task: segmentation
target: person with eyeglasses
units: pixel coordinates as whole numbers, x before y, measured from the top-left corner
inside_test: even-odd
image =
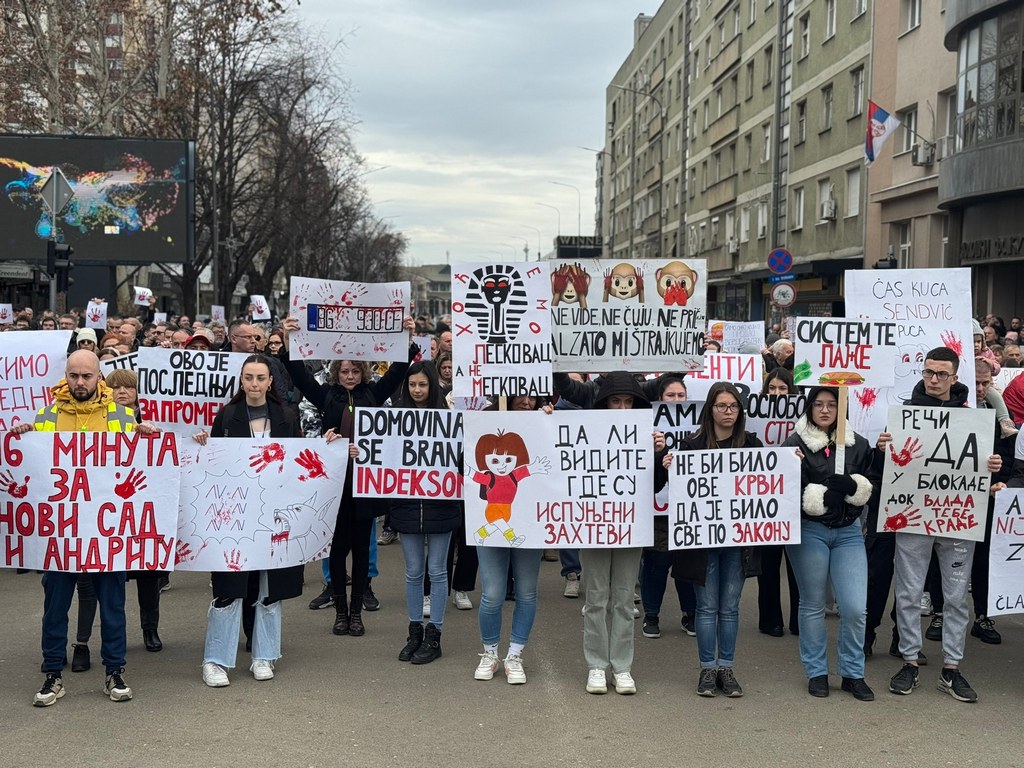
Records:
[[[674,575],[694,583],[696,594],[696,631],[700,669],[696,694],[703,697],[714,697],[719,690],[727,697],[735,698],[744,695],[733,671],[739,624],[739,603],[745,579],[760,574],[760,547],[720,547],[677,551],[675,556]],[[755,433],[745,432],[745,413],[742,407],[743,398],[734,384],[719,381],[713,384],[708,392],[697,431],[680,442],[680,450],[754,448],[764,446]],[[666,469],[670,464],[671,458],[666,458]]]
[[[879,479],[877,470],[873,470],[875,457],[867,440],[848,425],[844,439],[845,459],[843,466],[837,466],[836,457],[839,393],[835,388],[812,387],[808,390],[806,410],[783,445],[797,448],[801,463],[801,544],[787,545],[786,552],[795,573],[799,589],[799,647],[810,696],[822,698],[829,696],[828,666],[828,634],[825,623],[826,592],[831,581],[839,607],[838,670],[842,678],[841,688],[861,701],[874,701],[874,694],[864,679],[865,652],[864,643],[867,602],[867,554],[859,521]]]
[[[968,596],[975,544],[969,540],[895,532],[895,608],[898,637],[898,649],[903,659],[903,667],[890,679],[889,690],[894,694],[909,695],[919,683],[919,656],[922,644],[921,636],[920,603],[933,550],[937,554],[944,598],[942,637],[943,664],[937,688],[961,702],[975,703],[979,696],[960,672],[970,618]],[[968,406],[969,387],[958,381],[959,355],[945,347],[937,347],[926,354],[922,376],[905,405],[959,408]],[[882,432],[875,444],[881,461],[892,440],[891,433]],[[999,455],[988,456],[987,468],[990,473],[999,473],[1003,462]],[[1003,484],[992,485],[993,492]]]

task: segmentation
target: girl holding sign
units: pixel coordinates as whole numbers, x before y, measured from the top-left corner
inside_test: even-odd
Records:
[[[302,593],[304,565],[269,570],[216,572],[212,574],[213,601],[209,610],[202,671],[204,683],[211,687],[229,686],[227,670],[235,666],[240,625],[245,629],[247,649],[252,649],[251,671],[257,681],[274,678],[274,664],[281,655],[282,600],[298,596]],[[210,432],[202,431],[193,437],[199,444],[206,444],[208,437],[259,438],[302,437],[294,410],[284,406],[274,388],[269,360],[262,354],[248,356],[242,366],[239,390],[217,414]]]
[[[699,696],[713,697],[719,689],[728,697],[741,697],[743,691],[733,672],[736,642],[739,628],[739,604],[745,578],[758,575],[760,568],[760,554],[757,547],[724,547],[686,550],[677,552],[675,574],[695,583],[697,601],[696,630],[700,668],[697,690]],[[740,393],[733,384],[719,381],[711,385],[701,416],[698,431],[682,440],[680,450],[734,449],[763,447],[761,441],[752,433],[745,432],[745,414]]]
[[[872,701],[875,695],[864,680],[864,640],[867,604],[867,556],[859,520],[872,494],[873,483],[868,479],[873,461],[873,452],[867,440],[847,426],[845,437],[845,466],[836,467],[836,451],[839,394],[834,388],[812,387],[808,390],[806,411],[797,422],[795,432],[784,442],[785,446],[796,447],[801,460],[801,543],[785,547],[799,584],[800,655],[808,681],[808,692],[815,697],[829,696],[827,638],[825,610],[827,584],[831,581],[838,602],[840,617],[838,659],[843,691],[850,692],[857,700]]]

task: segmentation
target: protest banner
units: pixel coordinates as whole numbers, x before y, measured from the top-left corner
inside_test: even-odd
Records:
[[[991,475],[986,468],[988,458],[993,452],[994,428],[994,411],[986,409],[949,408],[913,406],[890,406],[887,431],[893,436],[885,460],[877,530],[981,541],[985,536]]]
[[[167,321],[167,312],[153,312],[153,323],[157,324],[166,323]]]
[[[463,481],[459,461],[462,450],[462,414],[447,410],[412,408],[361,408],[356,411],[355,437],[360,452],[354,461],[353,497],[389,498],[461,499]]]
[[[989,554],[989,567],[988,616],[1024,613],[1024,488],[1008,488],[995,493],[991,542]]]
[[[796,422],[806,409],[806,394],[788,396],[753,393],[743,398],[745,417],[745,431],[754,433],[765,446],[780,446],[795,429]],[[688,434],[696,432],[699,427],[705,400],[687,400],[670,402],[655,402],[653,406],[655,416],[654,431],[665,433],[667,450],[677,450],[683,438]]]
[[[743,395],[760,391],[763,381],[763,361],[760,355],[720,354],[711,353],[704,356],[703,370],[695,370],[686,374],[685,379],[688,400],[692,401],[696,400],[703,401],[714,383],[721,381],[732,382]]]
[[[412,337],[413,343],[417,346],[419,350],[413,362],[429,361],[433,359],[431,344],[431,335],[416,335]]]
[[[13,306],[9,303],[2,303],[0,306],[0,325],[9,325],[13,324],[14,320]]]
[[[740,353],[744,348],[748,348],[746,353],[752,353],[750,348],[755,348],[758,352],[765,347],[765,326],[760,322],[748,322],[708,320],[708,338],[720,342],[723,351],[729,353]]]
[[[250,301],[252,308],[252,321],[267,321],[273,319],[267,301],[264,295],[250,295]]]
[[[459,411],[482,411],[492,405],[491,401],[487,398],[483,397],[471,397],[467,398],[461,397],[454,397],[449,394],[449,396],[452,400],[452,409]]]
[[[292,276],[291,281],[289,311],[300,320],[300,330],[290,334],[291,355],[300,359],[383,361],[407,362],[409,358],[409,334],[403,326],[410,300],[410,284],[406,282],[382,283],[365,283],[319,279]]]
[[[2,550],[1,567],[49,571],[86,572],[173,569],[177,526],[179,465],[175,435],[165,434],[146,437],[136,432],[31,432],[20,436],[9,432],[0,436],[0,543]]]
[[[5,333],[0,351],[0,431],[8,430],[22,422],[33,422],[37,410],[54,402],[50,389],[64,377],[72,331],[25,331]]]
[[[1024,372],[1024,368],[1011,368],[1003,366],[998,374],[993,377],[993,385],[1001,392],[1006,389],[1015,378]]]
[[[663,260],[597,260],[563,265],[551,272],[551,299],[553,330],[554,371],[596,372],[623,369],[636,372],[680,371],[699,370],[704,363],[704,339],[706,324],[706,261],[701,259]]]
[[[101,302],[91,301],[86,309],[86,327],[96,329],[106,330],[107,325],[108,307],[108,302],[103,301]]]
[[[153,298],[153,293],[149,288],[140,286],[133,286],[133,293],[134,297],[133,304],[140,306],[149,306],[151,301]]]
[[[453,394],[462,397],[490,397],[524,395],[538,396],[552,394],[552,357],[549,264],[499,264],[461,264],[452,267]]]
[[[463,413],[465,480],[464,490],[467,541],[470,545],[533,548],[562,547],[603,548],[652,546],[653,542],[653,463],[652,414],[649,409],[556,411],[549,415],[542,412],[487,411]]]
[[[139,381],[139,400],[144,420],[184,436],[190,436],[202,429],[209,430],[218,411],[239,389],[239,376],[243,362],[249,356],[244,353],[142,347],[137,353],[137,366]]]
[[[349,441],[343,438],[328,442],[301,438],[211,438],[204,447],[191,442],[182,452],[181,485],[176,568],[185,571],[251,571],[299,565],[328,556],[346,476]]]
[[[894,382],[894,370],[896,361],[899,324],[895,322],[860,319],[799,317],[796,324],[794,378],[796,384],[804,386],[855,387],[869,386],[874,387],[891,386]]]
[[[222,305],[211,305],[211,309],[210,316],[211,322],[215,322],[226,323],[226,316],[225,307]]]
[[[99,362],[101,373],[104,377],[114,370],[123,369],[138,371],[138,352],[102,360]]]
[[[800,504],[801,498],[800,463],[794,448],[757,448],[690,451],[675,451],[669,473],[669,549],[678,549],[789,544],[800,544]]]
[[[968,402],[972,407],[976,405],[972,340],[972,301],[970,268],[947,269],[875,270],[847,270],[845,274],[845,298],[849,313],[862,317],[898,322],[893,386],[867,386],[850,391],[850,419],[856,431],[872,442],[885,429],[888,406],[909,400],[915,386],[920,382],[926,353],[933,348],[945,346],[956,352],[961,359],[958,375],[960,381],[968,385]]]

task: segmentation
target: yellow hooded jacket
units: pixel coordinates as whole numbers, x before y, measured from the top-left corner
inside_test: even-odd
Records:
[[[36,431],[92,431],[130,432],[135,430],[136,421],[133,409],[117,404],[113,399],[113,391],[101,380],[98,384],[96,395],[92,400],[85,402],[75,400],[65,379],[61,379],[51,390],[54,400],[53,404],[39,410],[35,416],[34,427]]]

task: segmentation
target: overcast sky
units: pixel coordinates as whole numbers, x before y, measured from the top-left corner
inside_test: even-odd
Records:
[[[536,258],[539,228],[543,253],[550,251],[559,215],[539,202],[559,208],[562,234],[577,234],[577,195],[573,189],[552,185],[551,180],[575,185],[581,191],[582,235],[594,235],[595,155],[578,146],[602,148],[605,119],[605,88],[631,49],[633,22],[638,13],[655,13],[658,3],[643,8],[624,0],[518,0],[494,3],[463,0],[304,0],[293,12],[310,27],[346,39],[341,66],[352,82],[355,112],[361,123],[355,140],[370,172],[365,177],[379,216],[410,238],[409,262],[419,264],[465,261],[523,258],[524,239],[528,240],[531,260]]]

